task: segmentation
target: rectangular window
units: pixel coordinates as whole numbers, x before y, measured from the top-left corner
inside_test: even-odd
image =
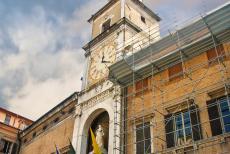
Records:
[[[202,138],[201,133],[199,118],[199,116],[197,108],[195,106],[191,106],[189,110],[187,110],[173,114],[168,114],[170,115],[165,116],[165,124],[166,136],[167,148],[168,148],[181,145],[192,142],[192,140],[196,141],[201,139]]]
[[[26,143],[27,141],[27,139],[23,139],[25,140],[22,142]]]
[[[183,70],[182,63],[179,63],[173,66],[168,69],[169,76],[169,80],[171,81],[176,78],[183,76]]]
[[[144,23],[146,23],[145,17],[141,16],[141,21]]]
[[[11,124],[10,123],[11,116],[7,114],[5,118],[4,123],[7,125]]]
[[[56,123],[60,120],[58,116],[57,118],[54,119],[53,122]]]
[[[43,131],[47,129],[48,126],[46,125],[43,126]]]
[[[230,100],[229,96],[225,96],[223,97],[209,101],[207,103],[208,107],[208,111],[209,117],[212,133],[213,136],[219,135],[225,133],[230,132],[230,108],[229,103],[230,105]]]
[[[106,31],[110,28],[111,20],[112,19],[108,19],[107,21],[102,24],[102,32]]]
[[[12,145],[12,142],[2,139],[0,141],[1,150],[0,148],[0,153],[2,153],[6,154],[10,152],[10,149]]]
[[[219,57],[223,57],[225,53],[224,54],[224,50],[223,45],[220,45],[215,48],[210,49],[207,51],[206,52],[209,63],[210,64],[216,61],[217,61],[218,56]]]
[[[176,141],[177,145],[184,145],[182,144],[190,141],[191,141],[192,137],[191,122],[190,114],[188,111],[183,113],[183,112],[178,114],[178,115],[175,116],[175,126],[176,134],[175,132],[176,137]]]
[[[13,145],[12,149],[11,154],[16,154],[18,150],[18,144],[16,143],[11,143],[13,144],[12,147]]]
[[[69,109],[68,112],[69,114],[73,113],[73,112],[75,109],[75,107],[73,107]]]
[[[136,126],[136,154],[140,154],[151,153],[151,135],[150,126],[150,122],[145,122],[147,123],[143,123]]]
[[[34,138],[35,138],[37,134],[36,133],[35,131],[32,136]]]

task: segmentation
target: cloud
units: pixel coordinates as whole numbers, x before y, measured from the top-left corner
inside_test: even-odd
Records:
[[[75,31],[77,33],[72,33],[72,34],[81,38],[81,42],[82,41],[85,43],[89,41],[91,34],[91,27],[89,23],[87,21],[91,16],[93,14],[103,6],[107,1],[108,0],[99,0],[101,1],[95,0],[89,0],[88,2],[83,5],[82,5],[73,12],[74,20],[70,20],[67,25],[68,25],[67,29],[71,32]],[[83,47],[83,44],[82,45]]]
[[[86,22],[89,17],[105,4],[107,0],[74,1],[68,0],[68,2],[57,4],[55,0],[44,2],[34,0],[29,2],[21,0],[17,6],[14,1],[8,0],[0,3],[0,15],[1,19],[0,32],[0,105],[14,112],[18,113],[34,120],[41,116],[68,96],[74,92],[80,90],[81,83],[80,79],[83,71],[83,65],[85,61],[84,52],[81,47],[90,40],[91,26]],[[205,1],[204,6],[209,9],[226,1],[226,0],[219,1],[209,0],[180,1],[176,0],[149,0],[145,3],[162,17],[164,23],[169,23],[175,19],[184,19],[202,10],[202,2]],[[66,8],[56,5],[62,5],[70,2],[72,4],[77,4],[75,9],[70,5]],[[7,4],[9,8],[7,9]],[[60,12],[60,10],[65,12]]]
[[[19,11],[7,15],[12,19],[7,23],[5,27],[0,27],[0,36],[4,35],[1,30],[5,30],[9,38],[7,41],[0,38],[0,69],[0,98],[4,100],[1,105],[12,111],[23,115],[34,120],[38,118],[75,91],[79,91],[81,87],[81,83],[80,79],[83,71],[83,65],[85,61],[84,56],[84,51],[80,48],[83,46],[82,42],[89,41],[90,33],[90,25],[85,21],[99,6],[103,4],[103,0],[97,4],[95,9],[95,0],[93,0],[76,9],[76,11],[67,18],[58,14],[48,12],[41,6],[34,7],[32,12],[29,15]],[[14,46],[15,51],[10,51],[10,48],[5,46],[5,42],[11,42],[12,46]]]
[[[179,27],[186,25],[191,21],[196,19],[208,12],[220,5],[226,3],[224,2],[228,2],[228,0],[145,0],[145,4],[159,16],[161,17],[160,25],[161,35],[168,35],[168,31],[174,31]]]

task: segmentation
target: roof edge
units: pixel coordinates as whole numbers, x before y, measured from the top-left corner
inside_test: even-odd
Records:
[[[139,6],[144,10],[147,12],[145,13],[147,13],[153,18],[157,21],[159,21],[157,22],[161,21],[161,18],[149,8],[142,2],[139,0],[130,0]]]
[[[30,122],[34,122],[34,121],[30,119],[25,117],[13,112],[1,107],[0,106],[0,110],[4,110],[3,111],[13,115],[20,118],[24,119]]]
[[[95,13],[90,17],[91,18],[87,20],[89,23],[96,18],[101,14],[103,13],[114,4],[118,1],[120,0],[110,0],[110,1]]]
[[[124,17],[122,18],[117,22],[112,25],[107,31],[105,31],[94,38],[92,40],[82,47],[82,50],[83,48],[86,52],[85,54],[87,55],[87,49],[88,51],[89,47],[93,47],[97,42],[99,42],[104,39],[104,35],[108,35],[112,33],[114,31],[111,29],[116,29],[116,26],[118,26],[118,27],[123,24],[127,24],[128,26],[132,28],[138,32],[142,31],[141,30],[139,27],[134,24],[128,19]]]
[[[78,92],[75,92],[68,97],[62,101],[57,105],[43,115],[35,121],[33,122],[35,123],[33,123],[21,132],[22,133],[27,132],[25,131],[29,131],[29,129],[30,129],[43,120],[43,118],[44,118],[50,114],[52,114],[52,112],[56,110],[58,108],[65,104],[66,102],[70,100],[74,97],[77,97],[78,96]]]

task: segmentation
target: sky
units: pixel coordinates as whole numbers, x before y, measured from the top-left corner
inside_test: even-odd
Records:
[[[63,100],[76,91],[81,90],[81,77],[83,73],[83,66],[85,61],[84,56],[84,52],[82,48],[91,38],[91,26],[87,21],[90,17],[95,12],[108,2],[108,0],[0,0],[0,92],[0,107],[2,107],[33,120],[37,119]],[[144,3],[162,18],[161,24],[163,28],[172,24],[176,24],[209,11],[227,2],[229,0],[144,0]]]

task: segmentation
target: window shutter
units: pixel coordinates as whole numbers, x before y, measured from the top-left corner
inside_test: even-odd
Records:
[[[221,124],[220,120],[220,116],[218,111],[218,107],[216,101],[214,100],[215,101],[211,100],[213,101],[208,101],[207,103],[208,107],[208,111],[210,123],[212,132],[212,136],[216,136],[217,135],[222,134]]]
[[[201,129],[200,120],[198,108],[198,106],[194,106],[196,105],[190,107],[190,115],[192,127],[193,139],[195,141],[202,139],[202,133]]]
[[[182,63],[179,63],[173,66],[168,69],[169,76],[169,80],[171,81],[176,78],[181,77],[183,74],[183,70]]]
[[[174,121],[172,117],[172,114],[168,114],[170,115],[166,115],[165,118],[165,124],[166,138],[167,148],[173,147],[175,146],[174,137],[174,129],[173,124],[174,126]]]

